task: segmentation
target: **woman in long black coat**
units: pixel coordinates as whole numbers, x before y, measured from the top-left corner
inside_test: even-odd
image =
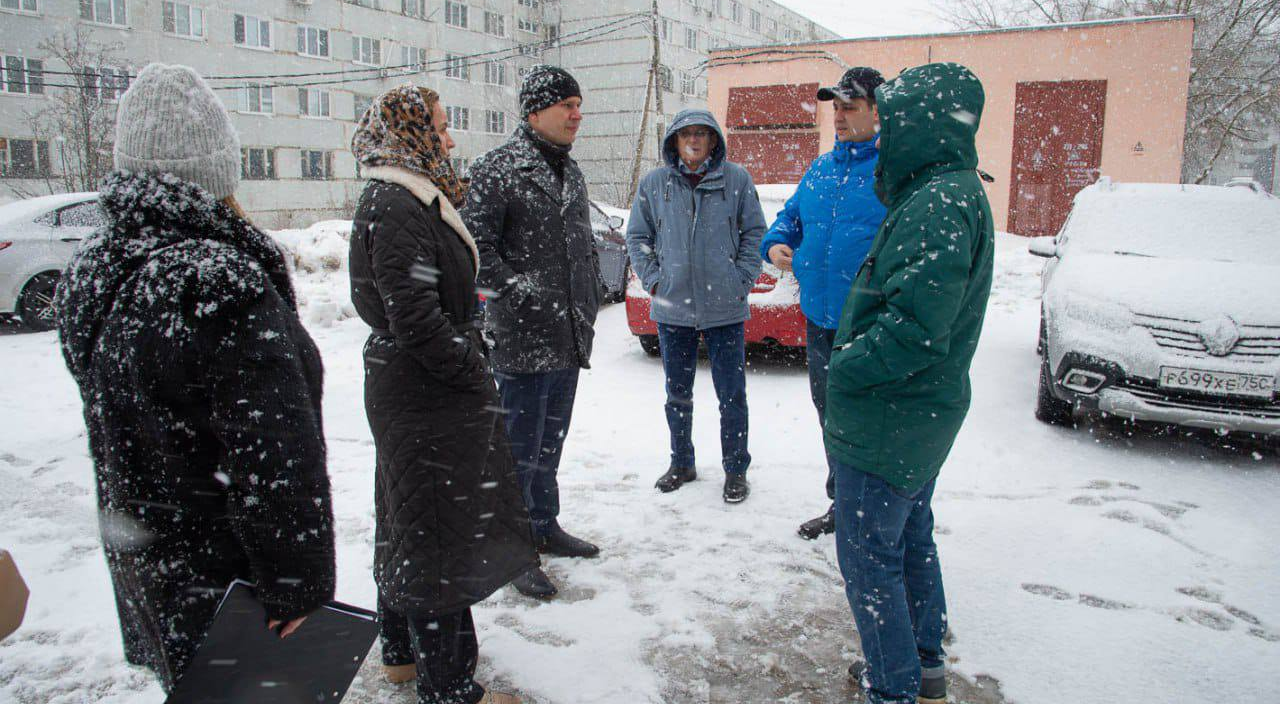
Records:
[[[488,693],[473,681],[478,648],[470,607],[537,563],[529,520],[517,486],[496,392],[476,320],[478,259],[474,242],[455,209],[465,194],[447,159],[453,145],[437,93],[404,85],[380,96],[360,121],[352,147],[368,182],[355,215],[350,258],[352,297],[358,314],[373,330],[365,346],[365,402],[377,456],[375,487],[376,516],[375,575],[379,590],[384,663],[393,679],[416,665],[418,696],[424,704],[467,704],[516,701],[512,696]]]
[[[333,524],[321,415],[322,368],[319,352],[299,320],[284,256],[272,240],[246,220],[232,196],[239,178],[239,144],[222,103],[190,68],[154,64],[146,66],[120,101],[115,148],[115,171],[105,179],[98,198],[108,224],[85,240],[64,273],[57,295],[58,325],[63,356],[80,389],[97,486],[100,526],[128,662],[154,669],[166,690],[172,689],[206,633],[221,598],[234,578],[251,581],[269,619],[292,629],[302,617],[333,597],[335,572]]]

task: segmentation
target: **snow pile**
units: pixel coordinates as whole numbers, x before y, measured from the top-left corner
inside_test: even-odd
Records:
[[[269,233],[287,251],[294,274],[300,312],[304,321],[313,326],[330,327],[336,322],[355,317],[355,311],[350,300],[348,266],[349,246],[352,224],[349,220],[320,221],[305,229],[280,230]]]

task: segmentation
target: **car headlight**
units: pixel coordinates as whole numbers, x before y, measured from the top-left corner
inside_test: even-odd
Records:
[[[1074,326],[1080,326],[1122,334],[1128,332],[1133,326],[1133,316],[1127,307],[1110,301],[1073,293],[1062,297],[1053,306],[1056,312],[1070,322]]]

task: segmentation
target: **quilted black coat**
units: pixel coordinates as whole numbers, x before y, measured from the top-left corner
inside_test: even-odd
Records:
[[[481,259],[480,286],[492,292],[485,311],[486,330],[493,341],[492,361],[496,370],[511,373],[549,372],[589,366],[596,318],[604,293],[590,221],[589,202],[585,180],[576,162],[566,156],[562,182],[533,141],[538,139],[527,126],[520,127],[505,144],[478,158],[471,169],[470,195],[461,215],[477,241]]]
[[[400,614],[427,617],[454,612],[474,604],[536,564],[529,519],[518,488],[498,398],[476,322],[475,256],[462,237],[443,220],[440,197],[428,181],[392,166],[368,170],[370,179],[356,211],[350,253],[351,295],[359,316],[374,329],[365,346],[365,404],[376,448],[375,501],[375,576],[382,599]],[[380,178],[417,179],[413,190]]]
[[[197,186],[168,175],[151,176],[118,172],[109,176],[99,196],[108,224],[85,241],[67,268],[58,291],[59,331],[64,358],[80,389],[97,484],[100,525],[128,661],[155,669],[166,689],[171,688],[204,636],[220,598],[233,578],[254,582],[269,617],[287,620],[305,614],[333,597],[335,567],[330,491],[321,423],[322,366],[318,350],[300,323],[283,255],[273,242]]]

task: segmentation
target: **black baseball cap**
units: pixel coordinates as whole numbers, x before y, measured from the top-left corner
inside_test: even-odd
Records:
[[[820,88],[817,92],[817,99],[821,101],[829,101],[838,98],[845,101],[850,101],[860,98],[875,102],[875,89],[886,81],[876,69],[868,67],[852,67],[845,72],[836,86]]]

